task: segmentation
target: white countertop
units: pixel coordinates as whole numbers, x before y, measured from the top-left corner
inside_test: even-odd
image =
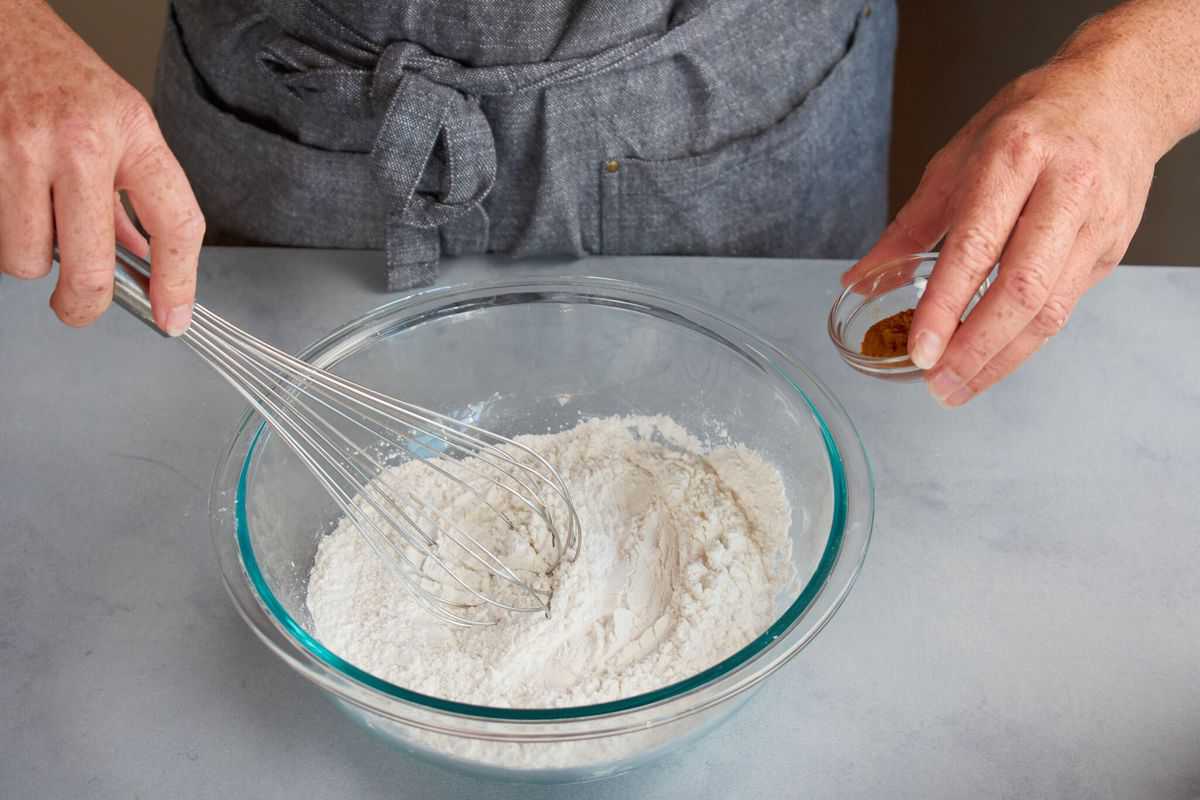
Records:
[[[727,724],[695,746],[643,770],[605,782],[557,788],[491,784],[451,773],[389,749],[362,731],[265,648],[238,618],[221,585],[208,531],[208,484],[243,403],[181,345],[158,338],[117,310],[88,333],[63,328],[45,307],[51,285],[0,281],[0,798],[630,798],[1200,798],[1200,269],[1125,268],[1086,297],[1070,326],[1017,375],[960,411],[941,411],[918,385],[883,385],[842,366],[825,335],[825,319],[842,265],[826,262],[611,258],[572,262],[469,259],[445,264],[443,282],[461,282],[504,271],[601,274],[665,284],[742,320],[806,364],[841,398],[866,443],[878,483],[875,535],[863,574],[831,625]],[[251,331],[295,350],[384,300],[379,254],[227,249],[205,252],[201,284],[202,301]]]

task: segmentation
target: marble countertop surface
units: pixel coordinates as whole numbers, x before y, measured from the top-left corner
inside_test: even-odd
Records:
[[[554,787],[495,784],[444,771],[391,749],[358,728],[265,648],[239,619],[222,586],[208,532],[208,482],[244,404],[181,345],[152,336],[129,316],[115,310],[87,333],[61,327],[46,308],[50,282],[0,284],[0,798],[580,798],[1122,798],[1192,800],[1200,793],[1200,269],[1125,268],[1086,297],[1068,328],[1014,377],[960,411],[944,412],[917,386],[869,381],[840,364],[824,328],[841,263],[793,261],[599,258],[580,261],[457,260],[445,265],[442,281],[454,283],[507,273],[595,274],[641,280],[723,308],[811,368],[841,398],[866,443],[878,483],[875,535],[862,577],[829,627],[724,726],[690,748],[634,773],[599,783]],[[294,351],[385,300],[378,253],[213,249],[202,257],[201,295],[206,304],[263,337]]]

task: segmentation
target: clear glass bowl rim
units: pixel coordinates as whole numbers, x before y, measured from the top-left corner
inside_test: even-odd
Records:
[[[841,338],[837,320],[838,314],[845,301],[854,294],[854,288],[883,270],[915,262],[919,264],[928,261],[936,262],[939,252],[915,253],[889,260],[878,265],[853,283],[844,288],[830,309],[827,326],[829,337],[842,356],[858,363],[878,367],[912,367],[910,357],[906,354],[898,356],[880,357],[866,355],[856,348],[851,347]],[[887,290],[892,291],[900,286]]]
[[[563,741],[649,727],[702,711],[753,686],[797,654],[823,628],[847,596],[865,559],[874,517],[873,477],[863,444],[840,403],[812,374],[771,344],[699,303],[666,298],[664,291],[624,280],[591,276],[525,277],[423,289],[393,300],[345,324],[302,351],[298,357],[326,367],[355,352],[370,339],[450,314],[481,306],[480,298],[527,294],[531,301],[577,300],[611,306],[654,310],[730,346],[739,341],[741,355],[758,357],[795,390],[818,424],[830,462],[835,494],[833,526],[816,571],[794,601],[765,632],[725,660],[684,680],[641,695],[592,705],[541,709],[514,709],[461,703],[423,694],[388,683],[342,660],[305,631],[275,598],[256,564],[245,511],[245,488],[254,450],[266,424],[252,409],[244,415],[214,475],[210,514],[214,539],[226,586],[241,616],[264,642],[301,674],[342,699],[387,717],[433,731],[462,734],[461,722],[535,724],[554,723],[552,732],[492,737],[485,728],[466,734],[489,738]],[[570,724],[612,720],[611,729],[571,733]],[[220,499],[229,488],[234,488],[233,532]],[[430,712],[461,724],[448,728],[429,720]],[[796,629],[811,615],[811,625],[801,632]],[[228,487],[230,475],[235,474],[235,487]],[[768,655],[770,660],[752,671]]]

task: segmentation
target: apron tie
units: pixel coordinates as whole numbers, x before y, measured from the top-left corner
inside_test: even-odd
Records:
[[[471,67],[432,53],[417,43],[401,39],[381,46],[362,36],[311,0],[291,0],[284,4],[291,27],[304,31],[304,38],[286,32],[263,45],[258,61],[294,96],[316,108],[307,120],[319,130],[358,125],[376,125],[369,147],[374,174],[390,205],[386,233],[389,288],[396,291],[433,282],[441,249],[439,229],[453,222],[455,240],[468,242],[470,250],[486,251],[489,221],[481,203],[495,185],[497,173],[495,145],[491,127],[479,104],[480,96],[510,95],[588,79],[656,50],[669,50],[685,40],[681,25],[664,34],[653,32],[587,57],[512,65]],[[440,181],[429,167],[434,160],[442,163]]]
[[[390,43],[378,56],[370,68],[346,62],[287,35],[267,44],[259,60],[274,72],[293,95],[303,99],[319,97],[335,112],[368,109],[380,120],[370,151],[375,178],[389,206],[386,228],[386,248],[389,288],[396,291],[433,282],[441,250],[439,228],[470,213],[476,249],[486,250],[488,221],[481,204],[496,180],[496,157],[491,128],[476,99],[453,87],[427,78],[424,72],[432,67],[444,70],[461,67],[407,40]],[[440,144],[442,152],[441,186],[432,191],[419,189]]]

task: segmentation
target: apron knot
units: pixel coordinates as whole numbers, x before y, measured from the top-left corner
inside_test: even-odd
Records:
[[[480,106],[480,97],[514,95],[587,80],[643,57],[674,53],[686,40],[685,22],[664,33],[649,33],[589,56],[553,61],[471,67],[433,53],[417,43],[403,40],[380,44],[353,30],[314,0],[290,0],[282,5],[289,31],[268,42],[259,52],[259,61],[290,93],[311,108],[319,129],[365,126],[365,135],[352,137],[364,150],[368,147],[376,180],[390,204],[386,234],[390,288],[401,289],[433,282],[441,249],[441,228],[456,252],[486,252],[489,228],[482,202],[495,185],[497,171],[495,144],[491,127]]]
[[[474,250],[486,250],[488,220],[481,204],[495,184],[497,168],[492,130],[476,98],[430,77],[438,71],[452,66],[453,62],[433,55],[417,44],[400,40],[385,47],[372,76],[371,92],[373,103],[383,116],[370,153],[375,173],[392,206],[387,225],[387,256],[390,288],[401,289],[433,282],[441,250],[439,229],[470,213],[464,225],[475,237]],[[422,182],[439,148],[443,166],[438,186],[431,191],[421,191]]]
[[[420,46],[407,41],[387,45],[373,73],[371,91],[375,107],[381,111],[381,122],[371,153],[375,170],[400,220],[417,228],[438,228],[477,206],[488,195],[496,180],[496,156],[491,128],[476,98],[430,77],[449,60],[431,55]],[[443,168],[439,187],[434,191],[417,191],[439,146]]]
[[[438,79],[465,69],[411,41],[394,41],[378,51],[362,49],[330,53],[285,34],[267,44],[259,56],[260,62],[298,99],[318,106],[335,118],[352,110],[370,108],[379,124],[370,151],[374,175],[389,206],[386,234],[389,289],[401,289],[428,284],[434,279],[441,250],[439,228],[465,216],[456,237],[473,239],[472,249],[486,250],[489,222],[481,204],[496,181],[496,155],[492,131],[476,97]]]

